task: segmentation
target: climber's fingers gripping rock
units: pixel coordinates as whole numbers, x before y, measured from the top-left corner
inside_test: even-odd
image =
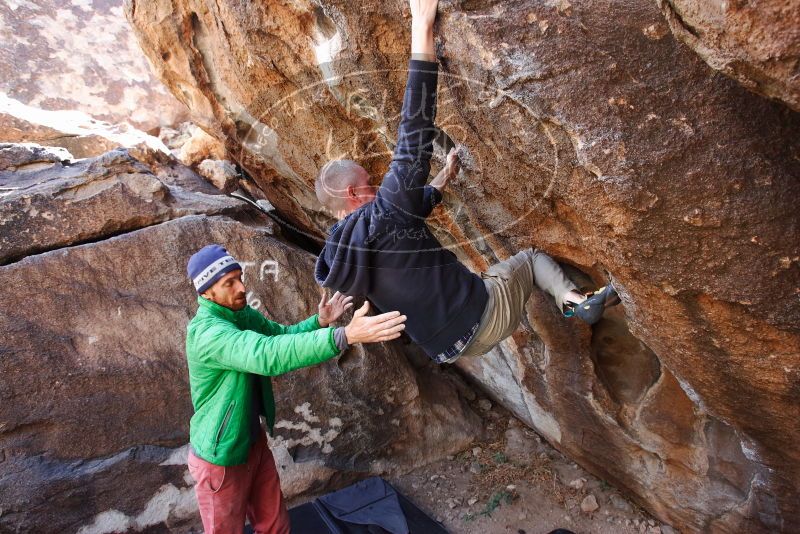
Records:
[[[457,175],[460,169],[460,161],[457,148],[455,147],[450,150],[447,156],[445,165],[437,175],[429,184],[440,191],[443,191],[449,181]]]
[[[438,0],[411,0],[409,2],[413,23],[423,25],[432,26],[436,16],[438,5]]]

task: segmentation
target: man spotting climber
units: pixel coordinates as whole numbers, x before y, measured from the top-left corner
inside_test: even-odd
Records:
[[[434,126],[438,69],[434,53],[433,26],[438,0],[411,0],[412,30],[411,56],[397,143],[389,169],[377,191],[369,182],[369,175],[361,166],[350,160],[332,160],[322,168],[316,182],[316,193],[320,202],[340,220],[332,228],[316,264],[315,277],[318,283],[346,294],[368,297],[380,310],[396,309],[408,316],[406,332],[436,363],[451,362],[461,356],[475,356],[485,354],[517,328],[534,285],[551,294],[565,315],[575,314],[590,324],[599,320],[605,307],[620,302],[611,285],[603,288],[587,299],[566,276],[554,260],[542,252],[529,249],[493,266],[480,277],[471,272],[433,236],[425,220],[442,197],[441,191],[458,169],[457,157],[452,151],[441,173],[427,186],[433,143],[437,130]]]
[[[198,294],[199,309],[187,328],[186,347],[191,395],[195,412],[190,422],[189,472],[196,482],[195,489],[205,534],[242,534],[247,515],[256,534],[289,534],[289,521],[280,487],[279,477],[260,420],[265,415],[267,428],[271,433],[276,415],[270,377],[324,362],[338,355],[351,344],[378,342],[397,338],[404,327],[405,317],[396,311],[368,318],[369,302],[365,302],[346,327],[329,328],[352,305],[351,298],[336,293],[329,301],[324,291],[316,314],[297,324],[288,326],[272,322],[247,305],[240,264],[220,245],[208,245],[192,256],[186,269]]]

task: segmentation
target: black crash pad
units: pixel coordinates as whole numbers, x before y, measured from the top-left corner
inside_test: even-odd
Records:
[[[289,510],[292,534],[448,534],[443,526],[428,516],[380,477],[372,477]],[[249,525],[245,530],[245,534],[252,534]]]

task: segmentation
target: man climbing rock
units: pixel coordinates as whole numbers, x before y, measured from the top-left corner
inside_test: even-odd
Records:
[[[195,489],[205,534],[242,534],[246,515],[256,533],[289,533],[289,522],[275,465],[260,418],[264,417],[270,433],[276,416],[270,377],[323,362],[341,354],[350,344],[386,341],[399,337],[406,318],[396,311],[368,318],[369,302],[364,303],[347,326],[336,328],[329,327],[352,305],[352,298],[336,293],[329,301],[324,291],[316,314],[297,324],[288,326],[271,321],[247,304],[240,265],[221,245],[208,245],[189,259],[187,270],[198,295],[199,310],[188,326],[186,344],[191,395],[195,412],[190,422],[189,471],[196,482]]]
[[[485,354],[517,328],[534,285],[551,294],[565,315],[576,315],[590,324],[598,321],[605,307],[618,303],[619,299],[610,285],[588,297],[579,292],[554,260],[542,252],[529,249],[493,266],[479,277],[470,271],[434,237],[425,220],[442,197],[441,191],[458,169],[458,160],[454,152],[449,153],[447,164],[440,174],[427,186],[433,143],[437,130],[434,125],[438,68],[434,53],[433,27],[438,0],[412,0],[411,58],[396,146],[389,169],[378,189],[370,185],[368,172],[352,160],[334,160],[322,167],[316,182],[316,194],[321,203],[340,220],[332,228],[316,264],[315,278],[323,287],[335,289],[345,294],[367,296],[380,310],[397,309],[408,316],[406,333],[436,362],[451,362],[459,357]]]

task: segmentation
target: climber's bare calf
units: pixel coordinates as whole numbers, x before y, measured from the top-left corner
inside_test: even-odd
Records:
[[[526,250],[494,266],[480,277],[467,269],[452,252],[443,247],[427,226],[426,219],[442,198],[441,191],[458,170],[455,155],[450,153],[445,169],[428,185],[434,140],[438,133],[434,125],[438,71],[434,50],[433,24],[438,0],[411,0],[411,57],[397,141],[391,164],[379,188],[372,186],[367,171],[351,159],[331,161],[323,166],[315,184],[318,198],[324,207],[339,220],[332,228],[317,262],[315,276],[318,283],[347,295],[367,297],[379,310],[398,310],[407,317],[406,332],[435,362],[449,362],[460,356],[484,354],[517,328],[534,285],[550,293],[561,308],[581,303],[575,314],[583,318],[599,309],[597,296],[586,300],[550,257],[538,251]]]

